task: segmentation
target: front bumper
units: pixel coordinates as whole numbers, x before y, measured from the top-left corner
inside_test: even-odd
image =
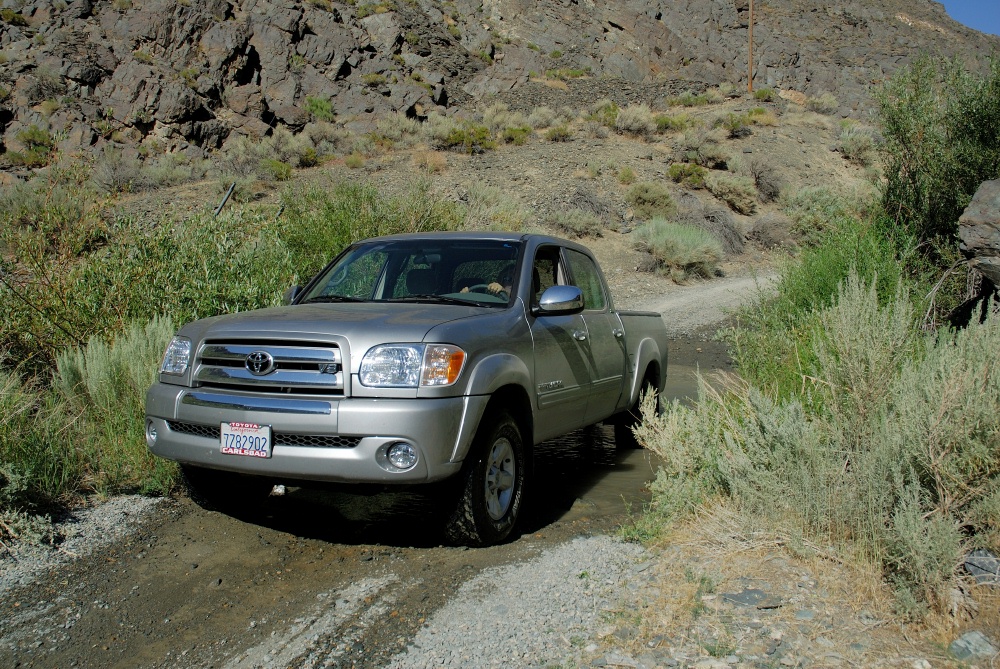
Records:
[[[147,446],[158,456],[192,465],[277,478],[354,483],[420,483],[441,480],[458,472],[489,398],[482,396],[430,399],[372,399],[366,398],[332,399],[251,395],[227,391],[204,391],[157,382],[148,391],[146,401],[146,424]],[[270,459],[222,454],[218,432],[221,423],[236,421],[270,425],[275,438]],[[415,465],[406,471],[395,470],[385,462],[385,450],[397,441],[412,444],[419,456]]]

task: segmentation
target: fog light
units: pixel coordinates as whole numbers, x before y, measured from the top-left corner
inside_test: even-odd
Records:
[[[147,421],[146,431],[147,441],[148,445],[151,446],[155,444],[157,439],[157,431],[153,421]]]
[[[389,447],[387,454],[387,458],[390,464],[394,467],[401,470],[406,470],[411,468],[417,463],[417,453],[413,446],[407,443],[402,442],[398,442]]]

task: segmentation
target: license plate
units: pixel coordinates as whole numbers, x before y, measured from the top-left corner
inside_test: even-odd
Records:
[[[225,454],[263,458],[270,458],[272,449],[271,426],[244,422],[222,422],[221,427],[221,452]]]

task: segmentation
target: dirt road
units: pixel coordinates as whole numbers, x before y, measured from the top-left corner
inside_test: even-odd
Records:
[[[656,464],[645,451],[617,452],[610,428],[592,427],[538,447],[534,492],[516,539],[504,546],[473,550],[443,546],[437,519],[444,491],[369,494],[342,490],[296,490],[233,516],[205,510],[184,497],[164,501],[124,539],[38,576],[32,584],[9,590],[0,602],[0,667],[158,667],[385,666],[462,584],[489,568],[528,560],[542,551],[577,537],[612,532],[649,497],[645,485],[653,478]],[[673,339],[667,396],[692,396],[695,391],[693,373],[728,367],[724,346],[705,337],[706,327],[751,293],[754,280],[740,277],[675,290],[645,306],[663,312]]]

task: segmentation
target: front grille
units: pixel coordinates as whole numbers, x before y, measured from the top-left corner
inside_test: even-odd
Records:
[[[360,441],[360,437],[349,437],[337,435],[310,435],[274,432],[273,437],[274,446],[292,446],[322,448],[355,448]],[[221,437],[221,427],[174,421],[168,421],[169,428],[173,431],[218,441]]]
[[[230,389],[254,393],[331,396],[344,396],[344,361],[339,347],[328,343],[212,341],[207,341],[199,349],[193,378],[200,387]]]

